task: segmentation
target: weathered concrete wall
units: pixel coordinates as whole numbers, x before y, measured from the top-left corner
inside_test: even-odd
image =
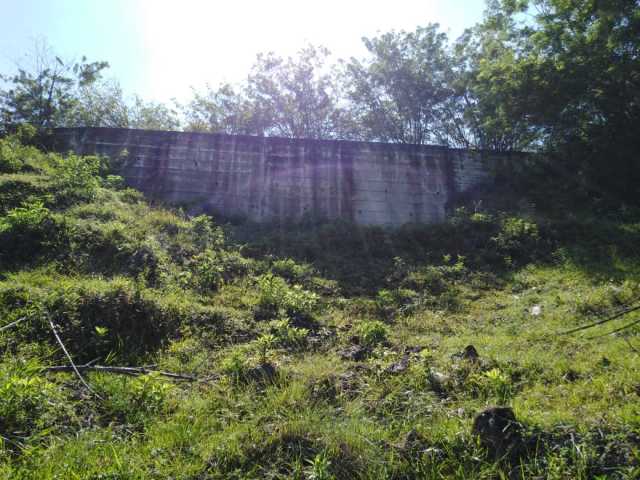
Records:
[[[229,135],[102,128],[57,129],[54,135],[54,148],[64,151],[72,150],[80,154],[98,154],[116,157],[128,152],[121,172],[127,184],[144,192],[147,196],[173,203],[187,204],[192,211],[207,211],[228,216],[241,216],[258,222],[295,221],[308,217],[327,219],[345,219],[359,224],[396,226],[411,222],[437,222],[445,218],[448,207],[455,198],[492,182],[492,171],[505,157],[435,146],[234,136]]]

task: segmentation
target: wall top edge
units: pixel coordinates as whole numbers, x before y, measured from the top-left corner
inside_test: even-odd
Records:
[[[368,147],[374,149],[391,149],[397,151],[443,151],[447,152],[483,154],[499,157],[510,157],[528,155],[524,152],[500,152],[448,147],[443,145],[423,144],[410,144],[379,142],[325,139],[296,138],[269,136],[235,135],[222,133],[192,132],[104,127],[64,127],[53,129],[54,135],[89,135],[94,134],[99,136],[142,135],[150,135],[158,139],[162,138],[167,141],[172,139],[187,138],[192,138],[204,140],[225,140],[230,141],[239,140],[243,142],[256,144],[289,145],[314,144],[328,146]]]

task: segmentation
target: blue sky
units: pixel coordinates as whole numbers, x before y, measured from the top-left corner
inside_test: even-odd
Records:
[[[0,19],[0,73],[13,73],[16,62],[32,49],[36,39],[45,39],[63,59],[86,55],[89,60],[107,60],[112,65],[106,76],[117,78],[128,94],[136,93],[149,100],[164,101],[174,98],[183,101],[189,97],[190,87],[201,88],[208,83],[214,86],[223,81],[240,81],[245,77],[258,52],[272,51],[284,55],[292,54],[307,43],[327,46],[336,58],[358,57],[364,53],[361,38],[394,29],[412,30],[417,26],[437,21],[454,38],[481,19],[485,0],[223,0],[3,0]]]

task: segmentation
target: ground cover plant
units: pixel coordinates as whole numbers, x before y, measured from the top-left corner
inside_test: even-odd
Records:
[[[31,131],[24,129],[0,140],[0,477],[10,479],[202,479],[297,478],[301,479],[522,478],[637,478],[640,473],[640,386],[638,326],[607,334],[633,321],[634,312],[588,330],[561,334],[633,307],[640,296],[640,217],[632,209],[518,210],[461,206],[444,225],[407,226],[395,231],[337,223],[274,227],[228,224],[148,204],[140,194],[124,187],[103,158],[46,153],[28,145]],[[515,421],[509,438],[493,443],[478,433],[487,431],[478,414],[491,406],[510,407]],[[75,373],[63,345],[79,371]]]

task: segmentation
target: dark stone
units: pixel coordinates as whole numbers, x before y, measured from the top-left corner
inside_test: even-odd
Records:
[[[462,356],[462,358],[470,361],[475,361],[479,360],[480,356],[476,349],[473,345],[468,345],[464,350]]]
[[[522,425],[518,422],[512,409],[508,407],[491,407],[478,414],[473,422],[472,434],[478,437],[482,446],[487,449],[488,455],[495,460],[502,459],[506,459],[511,460],[518,457],[522,452],[524,445],[522,434]]]
[[[460,359],[469,361],[474,363],[480,361],[480,356],[476,348],[472,345],[467,345],[464,350],[451,356],[455,359]]]
[[[369,353],[367,348],[357,345],[352,345],[338,352],[338,353],[343,360],[357,361],[361,361],[365,359]]]
[[[263,363],[248,370],[245,375],[247,379],[255,381],[262,382],[272,381],[275,377],[277,372],[275,366],[270,363]]]
[[[393,374],[403,373],[408,368],[409,364],[409,355],[405,354],[399,361],[394,363],[387,367],[386,372]]]

